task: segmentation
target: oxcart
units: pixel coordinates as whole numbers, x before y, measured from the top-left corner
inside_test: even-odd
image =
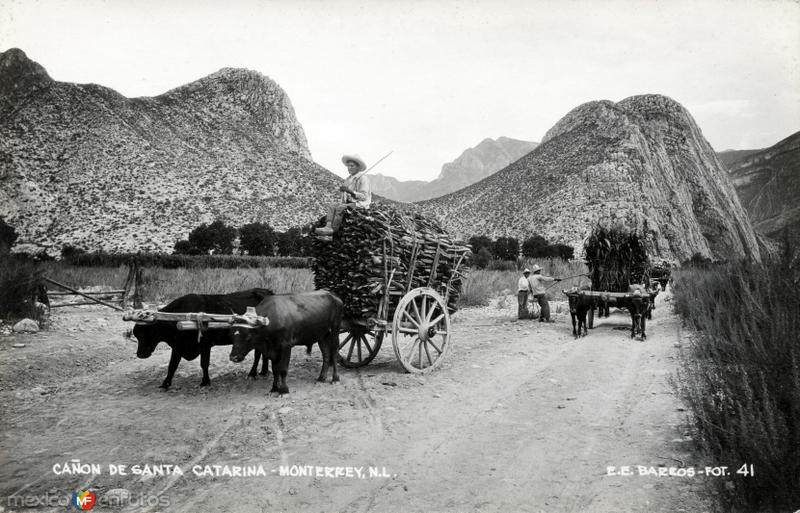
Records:
[[[385,338],[390,336],[396,358],[406,371],[413,373],[426,373],[440,366],[444,360],[451,344],[451,315],[455,310],[465,272],[469,246],[453,240],[434,222],[419,216],[383,207],[350,211],[332,241],[318,242],[315,247],[315,279],[317,288],[326,288],[341,297],[345,304],[345,317],[342,323],[339,346],[339,363],[348,368],[364,367],[375,358]]]

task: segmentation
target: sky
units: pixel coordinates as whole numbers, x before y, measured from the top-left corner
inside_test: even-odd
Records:
[[[374,171],[404,180],[433,180],[444,165],[486,138],[509,137],[538,142],[557,121],[578,105],[595,100],[619,101],[638,94],[663,94],[678,101],[688,109],[715,150],[765,148],[800,130],[800,0],[472,0],[223,0],[0,0],[0,52],[16,46],[45,68],[54,80],[105,85],[128,97],[155,96],[229,66],[259,71],[279,84],[288,95],[306,135],[313,160],[342,177],[348,175],[339,158],[346,153],[359,153],[369,165],[392,152]]]

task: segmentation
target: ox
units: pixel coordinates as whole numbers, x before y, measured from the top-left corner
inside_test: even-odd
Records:
[[[642,340],[646,340],[646,321],[650,312],[654,296],[646,289],[640,285],[631,285],[628,290],[633,293],[630,297],[618,298],[616,303],[617,307],[628,309],[631,315],[632,326],[631,327],[631,338],[635,338],[637,334],[641,335]]]
[[[343,313],[343,303],[338,297],[327,291],[322,290],[314,292],[269,296],[256,306],[256,313],[267,318],[269,323],[265,326],[254,328],[243,325],[234,325],[231,329],[231,340],[233,345],[229,359],[234,362],[241,362],[251,349],[259,351],[272,361],[273,381],[271,392],[282,394],[289,392],[286,380],[292,347],[298,345],[306,345],[309,351],[312,344],[318,342],[323,358],[323,366],[317,381],[324,382],[330,365],[333,370],[332,383],[339,380],[336,365],[336,359],[338,348],[338,335]]]
[[[166,389],[170,387],[175,372],[182,358],[191,361],[199,355],[203,376],[200,386],[210,385],[208,370],[212,345],[230,345],[229,331],[225,329],[215,329],[203,331],[198,341],[198,331],[192,330],[182,331],[178,329],[175,322],[157,321],[152,323],[137,323],[132,330],[132,335],[137,341],[137,357],[144,359],[150,357],[160,342],[166,342],[172,349],[167,376],[160,387]],[[191,294],[183,296],[173,301],[159,311],[164,312],[199,312],[221,314],[244,314],[248,306],[255,306],[274,293],[267,289],[255,288],[223,295],[207,295]],[[256,353],[254,363],[249,375],[255,379],[260,354]],[[267,375],[267,360],[263,358],[261,375]]]
[[[592,296],[583,294],[579,291],[591,289],[587,284],[579,290],[576,288],[564,292],[568,299],[573,330],[573,334],[575,338],[587,335],[587,313],[595,307],[598,298]]]

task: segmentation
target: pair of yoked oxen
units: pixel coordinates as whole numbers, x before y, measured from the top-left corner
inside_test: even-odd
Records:
[[[638,284],[629,286],[629,293],[622,297],[616,297],[609,294],[587,294],[589,285],[580,289],[576,288],[565,292],[569,301],[570,313],[573,329],[573,334],[576,338],[587,335],[587,314],[597,308],[599,317],[609,317],[610,306],[627,309],[631,316],[631,339],[640,334],[642,340],[646,340],[646,319],[652,319],[652,311],[654,307],[655,298],[660,290],[660,284],[650,288]]]
[[[248,307],[255,307],[256,314],[267,319],[267,324],[258,327],[236,324],[227,329],[207,329],[198,334],[197,330],[179,330],[176,323],[167,321],[139,322],[126,335],[137,339],[137,357],[144,358],[151,356],[159,342],[166,342],[172,349],[167,376],[160,387],[166,389],[170,387],[175,372],[181,359],[194,360],[199,354],[203,376],[200,386],[211,384],[208,372],[211,347],[217,345],[233,345],[229,360],[240,363],[251,350],[255,350],[255,360],[248,376],[255,378],[259,359],[263,361],[260,375],[267,375],[267,360],[272,361],[273,381],[271,392],[288,393],[286,381],[292,346],[305,345],[310,353],[312,344],[318,343],[323,355],[323,365],[318,381],[326,381],[328,368],[332,367],[332,383],[339,380],[336,365],[336,357],[338,350],[338,337],[343,311],[342,300],[325,290],[306,293],[276,295],[268,289],[256,288],[229,294],[217,295],[188,294],[175,300],[158,311],[175,313],[198,312],[221,314],[244,314]]]

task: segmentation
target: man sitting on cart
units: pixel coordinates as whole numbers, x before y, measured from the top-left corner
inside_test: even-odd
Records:
[[[368,178],[365,174],[366,164],[357,154],[343,156],[342,161],[347,167],[349,175],[339,189],[342,193],[340,204],[329,204],[325,227],[316,228],[315,233],[324,239],[333,235],[340,227],[344,210],[351,207],[365,208],[369,207],[372,199]]]

